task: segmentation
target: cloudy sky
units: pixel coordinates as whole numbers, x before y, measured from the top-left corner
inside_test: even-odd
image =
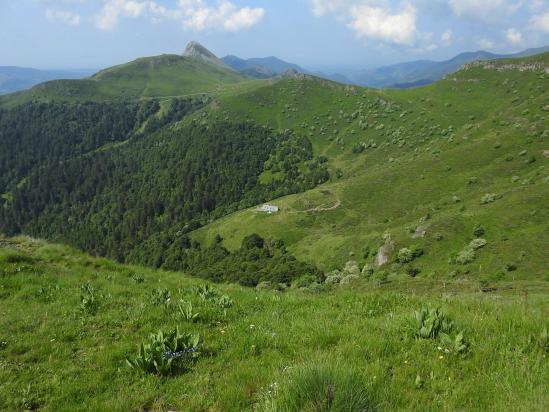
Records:
[[[549,45],[549,0],[259,0],[0,0],[0,65],[15,65],[43,68],[99,68],[127,61],[137,57],[167,53],[180,53],[189,40],[198,40],[218,55],[234,54],[243,57],[261,57],[273,55],[308,67],[328,69],[340,65],[369,67],[409,60],[426,59],[443,60],[460,52],[483,49],[496,52],[511,52],[529,48]]]

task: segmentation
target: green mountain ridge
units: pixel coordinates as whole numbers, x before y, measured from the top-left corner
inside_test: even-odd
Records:
[[[215,93],[224,87],[251,80],[227,68],[213,65],[195,58],[176,55],[162,55],[151,57],[141,58],[131,62],[103,70],[86,79],[78,80],[56,80],[40,84],[29,90],[0,97],[0,105],[9,107],[33,101],[59,101],[72,102],[121,100],[158,97],[176,97]]]

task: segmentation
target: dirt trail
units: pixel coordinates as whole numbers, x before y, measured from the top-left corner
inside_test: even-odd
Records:
[[[295,211],[292,213],[299,213],[318,212],[331,211],[336,209],[340,207],[342,203],[341,200],[338,195],[329,190],[324,190],[326,191],[321,192],[326,195],[331,195],[335,197],[336,201],[333,206],[327,207],[320,206],[301,211]]]

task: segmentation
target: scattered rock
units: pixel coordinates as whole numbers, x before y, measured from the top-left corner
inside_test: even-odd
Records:
[[[386,234],[384,237],[386,242],[379,248],[376,256],[375,263],[378,267],[387,264],[389,261],[390,257],[394,250],[394,243],[391,238],[390,234]]]

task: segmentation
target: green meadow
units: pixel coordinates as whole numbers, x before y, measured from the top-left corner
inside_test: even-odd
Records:
[[[495,282],[491,292],[482,292],[480,282],[473,280],[438,281],[406,278],[379,282],[363,279],[348,285],[321,285],[282,292],[263,291],[231,285],[213,285],[206,289],[231,301],[223,307],[200,293],[205,283],[184,274],[116,264],[108,260],[90,257],[67,247],[24,238],[0,239],[0,410],[100,411],[131,410],[167,411],[298,410],[545,410],[549,402],[547,383],[549,379],[547,322],[549,307],[546,281]],[[160,330],[168,332],[177,327],[184,333],[200,334],[197,356],[187,361],[183,370],[176,370],[165,376],[132,369],[126,361],[137,356],[139,345]],[[435,329],[422,329],[417,317],[423,308],[433,310],[439,308],[446,323],[437,336]]]

